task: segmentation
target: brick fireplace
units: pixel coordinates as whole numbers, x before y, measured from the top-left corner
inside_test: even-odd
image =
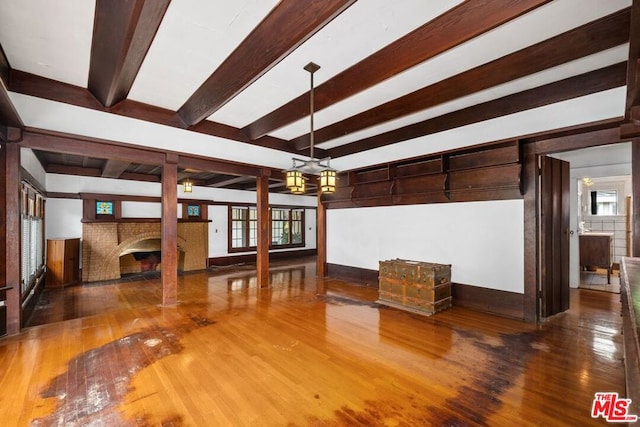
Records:
[[[134,254],[139,248],[146,250],[155,250],[157,245],[161,238],[161,224],[157,222],[123,222],[89,222],[83,223],[82,259],[82,282],[89,282],[118,279],[124,274],[148,270],[150,265],[154,268],[161,269],[161,261],[157,266],[144,260],[136,260]],[[180,271],[189,271],[207,268],[208,250],[208,222],[179,222],[178,227],[178,258]]]

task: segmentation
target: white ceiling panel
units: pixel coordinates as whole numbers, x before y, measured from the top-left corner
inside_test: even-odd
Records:
[[[152,45],[143,63],[129,95],[130,99],[177,111],[191,95],[213,72],[267,14],[277,4],[277,0],[236,0],[232,1],[218,0],[183,0],[171,2]]]
[[[79,0],[60,0],[56,1],[38,0],[2,0],[0,4],[0,40],[11,67],[17,70],[24,71],[51,79],[78,86],[87,87],[95,5],[95,1]]]
[[[595,0],[564,0],[551,3],[463,44],[391,78],[369,89],[317,112],[314,117],[316,130],[407,94],[434,83],[504,56],[612,13],[628,5],[629,0],[618,0],[610,2],[602,2]],[[270,133],[272,136],[289,140],[309,132],[308,121],[301,120]],[[512,93],[526,89],[515,86]],[[581,13],[570,13],[577,8]]]
[[[265,115],[274,109],[308,91],[310,82],[309,73],[302,68],[312,61],[323,67],[314,74],[315,85],[320,84],[446,11],[460,2],[460,0],[429,2],[422,0],[399,0],[391,2],[387,0],[367,0],[357,2],[350,7],[273,68],[252,85],[215,113],[208,119],[238,127],[242,127]]]

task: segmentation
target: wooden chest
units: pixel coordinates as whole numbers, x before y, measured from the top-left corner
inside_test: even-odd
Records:
[[[439,264],[398,259],[379,262],[379,297],[378,302],[382,304],[424,314],[430,315],[443,310],[451,306],[451,266],[447,264]]]

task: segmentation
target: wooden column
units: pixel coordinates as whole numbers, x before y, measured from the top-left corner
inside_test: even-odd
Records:
[[[269,254],[270,232],[269,197],[269,171],[263,171],[262,175],[257,177],[257,217],[258,227],[257,258],[256,271],[259,288],[269,288]]]
[[[6,243],[5,248],[5,286],[10,287],[6,294],[7,318],[7,335],[13,335],[19,333],[21,328],[22,318],[20,287],[21,278],[20,269],[21,240],[20,195],[20,145],[13,143],[3,144],[1,148],[5,164],[4,170],[5,178],[5,202],[6,222],[4,238]]]
[[[178,268],[177,251],[177,168],[178,156],[174,154],[167,154],[162,173],[162,220],[161,224],[162,246],[162,270],[161,277],[163,292],[163,296],[162,301],[163,305],[174,305],[177,301],[177,272]]]
[[[318,191],[317,204],[317,268],[316,275],[319,277],[326,277],[327,271],[326,257],[327,253],[326,246],[326,209],[322,202],[322,193]]]
[[[632,236],[632,257],[640,257],[640,140],[636,140],[632,142],[632,199],[633,203],[632,224],[633,229]]]
[[[538,172],[537,157],[534,142],[523,146],[523,158],[522,185],[524,197],[524,303],[523,307],[524,319],[529,322],[537,322],[539,310],[538,287],[538,261],[539,257],[538,244],[538,224],[537,189]]]

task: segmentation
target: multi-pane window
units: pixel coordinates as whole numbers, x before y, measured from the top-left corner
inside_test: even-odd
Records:
[[[44,266],[44,225],[43,227],[44,207],[43,198],[29,185],[23,183],[21,194],[21,229],[21,247],[22,251],[21,258],[21,293],[24,297],[30,291],[35,279]]]
[[[251,249],[257,247],[257,212],[255,207],[250,207],[231,207],[231,249]]]
[[[276,247],[300,246],[304,245],[304,209],[278,208],[270,208],[271,223],[270,232],[270,247]],[[230,210],[230,250],[234,251],[245,250],[255,250],[257,243],[257,211],[255,206],[232,206]]]

